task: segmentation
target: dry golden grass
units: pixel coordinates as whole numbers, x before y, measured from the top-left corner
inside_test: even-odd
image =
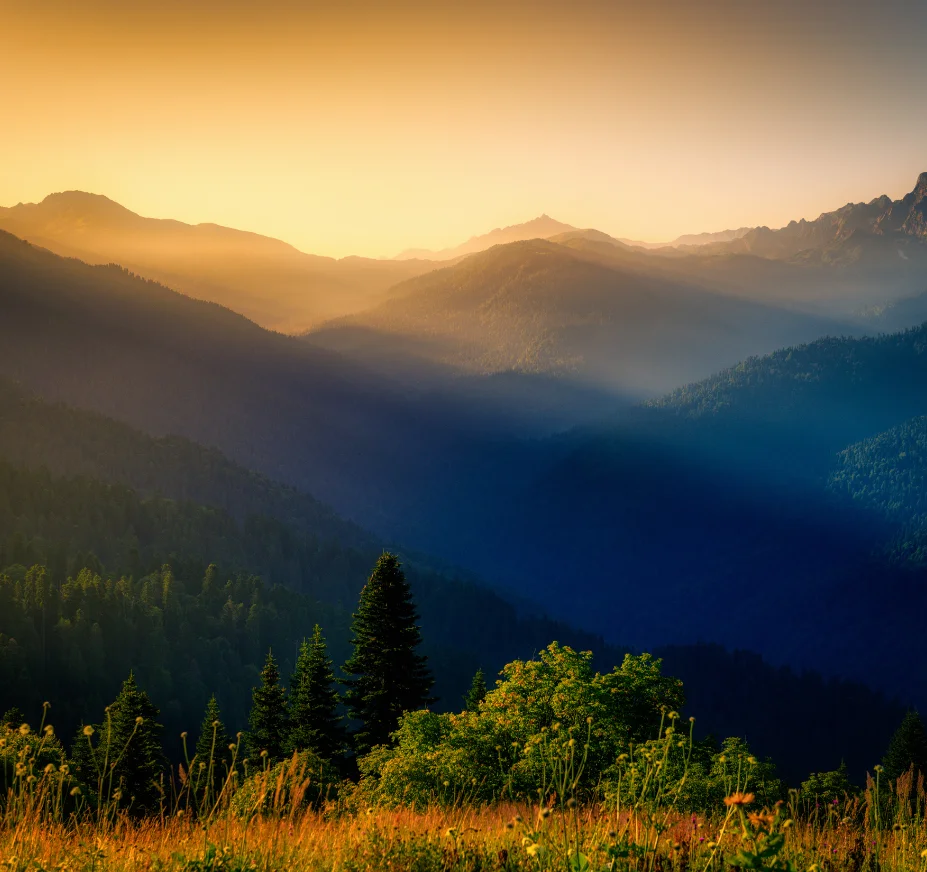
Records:
[[[45,825],[27,820],[0,830],[0,867],[6,872],[31,870],[120,871],[137,870],[319,870],[352,872],[466,870],[570,869],[577,839],[591,870],[618,869],[693,870],[730,868],[730,858],[742,845],[736,818],[729,818],[718,852],[712,848],[726,819],[675,815],[655,854],[624,858],[608,854],[618,822],[601,808],[578,809],[564,817],[556,813],[542,819],[533,808],[501,805],[488,808],[375,811],[355,815],[307,812],[286,819],[259,816],[248,822],[224,816],[207,828],[182,816],[134,823],[123,819],[102,830],[89,824]],[[792,825],[785,831],[786,846],[779,859],[792,861],[797,869],[896,870],[927,869],[927,859],[921,853],[927,845],[926,825],[922,820],[905,828],[888,830],[880,835],[849,822],[817,826],[810,822]],[[531,845],[542,845],[540,851],[529,851]]]

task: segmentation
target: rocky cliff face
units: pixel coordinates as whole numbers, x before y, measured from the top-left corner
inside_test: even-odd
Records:
[[[900,200],[894,201],[885,194],[867,203],[851,203],[831,212],[824,213],[812,221],[803,220],[790,222],[787,226],[777,230],[761,227],[755,228],[741,238],[721,247],[711,246],[715,250],[733,251],[775,258],[790,258],[803,252],[827,249],[849,244],[858,245],[865,239],[879,237],[886,241],[909,236],[927,242],[927,172],[921,173],[913,190]]]

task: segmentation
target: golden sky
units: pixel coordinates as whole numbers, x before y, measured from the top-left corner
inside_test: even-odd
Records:
[[[304,250],[325,254],[392,255],[407,247],[444,248],[487,230],[547,213],[562,221],[632,238],[662,240],[687,232],[760,224],[775,225],[883,193],[899,197],[927,167],[927,3],[910,0],[782,0],[609,0],[377,3],[366,0],[243,3],[234,1],[0,2],[0,205],[40,200],[49,192],[76,189],[102,193],[144,215],[221,223],[282,238]]]

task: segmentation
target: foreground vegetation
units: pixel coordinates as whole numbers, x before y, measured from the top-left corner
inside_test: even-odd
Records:
[[[5,870],[95,869],[260,870],[607,870],[770,869],[927,870],[927,730],[915,711],[907,714],[882,760],[860,789],[852,784],[845,767],[813,775],[790,791],[770,760],[759,760],[741,737],[696,739],[695,718],[680,715],[685,702],[682,681],[663,674],[661,661],[648,654],[628,655],[608,672],[594,671],[592,654],[553,642],[531,659],[509,662],[491,688],[479,670],[459,712],[431,711],[433,674],[425,655],[411,588],[395,555],[383,553],[362,590],[351,624],[353,654],[343,663],[339,682],[320,626],[304,641],[286,688],[274,655],[269,651],[252,699],[247,732],[228,733],[215,695],[209,700],[198,736],[181,735],[182,760],[166,757],[159,711],[131,673],[97,722],[81,724],[67,749],[48,722],[49,704],[35,730],[18,708],[7,711],[0,724],[0,862]]]
[[[927,868],[927,825],[922,781],[908,796],[909,778],[888,791],[873,780],[863,794],[821,804],[805,791],[792,791],[788,801],[765,809],[751,792],[735,791],[711,814],[686,813],[673,806],[673,790],[646,792],[626,802],[581,803],[551,794],[541,802],[435,804],[389,809],[358,806],[349,799],[307,806],[293,789],[308,784],[295,766],[282,778],[261,778],[267,794],[264,810],[228,809],[202,818],[181,808],[140,820],[121,813],[100,818],[81,816],[50,823],[34,802],[9,801],[0,826],[0,868],[7,870],[182,870],[186,872],[256,870],[460,870],[659,870],[718,869],[837,870],[922,870]],[[55,781],[42,777],[26,793],[34,799]]]

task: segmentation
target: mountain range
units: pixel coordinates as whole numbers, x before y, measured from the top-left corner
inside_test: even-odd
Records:
[[[78,258],[90,264],[116,263],[140,275],[163,283],[189,296],[227,306],[267,328],[282,332],[300,332],[322,321],[360,310],[384,299],[393,284],[432,268],[429,262],[377,260],[350,256],[339,260],[304,253],[279,240],[214,224],[189,225],[178,221],[142,217],[103,196],[74,191],[49,195],[38,204],[22,204],[0,209],[0,228],[63,256]]]
[[[193,465],[234,464],[226,486],[208,486],[171,466],[174,449],[153,449],[148,467],[123,456],[128,485],[150,495],[162,463],[172,495],[213,505],[232,516],[251,500],[292,528],[311,529],[361,550],[398,542],[427,566],[453,567],[531,616],[546,612],[615,646],[658,647],[716,643],[754,651],[769,661],[861,681],[919,704],[927,699],[918,622],[924,608],[923,418],[927,413],[927,327],[921,327],[925,237],[920,227],[926,175],[908,197],[852,207],[777,231],[758,231],[693,248],[642,250],[595,230],[560,230],[547,239],[514,240],[437,265],[385,288],[381,303],[318,325],[305,336],[280,336],[232,310],[113,265],[90,265],[0,232],[0,373],[43,398],[105,415],[178,449]],[[294,504],[249,481],[247,471],[304,493]],[[56,473],[126,478],[98,459],[85,470],[71,460]],[[50,464],[20,446],[16,463]],[[904,676],[883,667],[902,659],[913,668]],[[761,252],[744,248],[766,238],[779,239]],[[27,446],[29,429],[20,419],[16,431]],[[889,324],[901,332],[872,337]]]

